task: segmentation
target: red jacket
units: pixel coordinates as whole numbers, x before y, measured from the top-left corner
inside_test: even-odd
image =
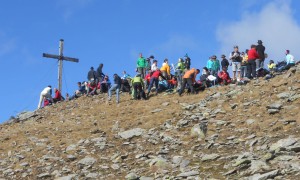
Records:
[[[149,84],[151,76],[151,75],[149,73],[145,76],[144,80],[146,80]]]
[[[259,59],[259,56],[256,50],[256,49],[253,48],[249,50],[248,53],[248,60],[254,60]]]
[[[60,91],[58,90],[56,90],[54,99],[62,100],[61,99],[62,97]]]
[[[160,71],[154,71],[152,74],[151,78],[159,78],[159,76],[162,76],[163,77]]]

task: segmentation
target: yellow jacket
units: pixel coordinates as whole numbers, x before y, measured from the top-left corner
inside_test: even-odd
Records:
[[[270,64],[268,64],[268,68],[271,70],[276,68],[276,64],[274,63]]]
[[[163,63],[163,65],[160,70],[162,71],[166,71],[169,76],[170,74],[170,67],[167,63]]]

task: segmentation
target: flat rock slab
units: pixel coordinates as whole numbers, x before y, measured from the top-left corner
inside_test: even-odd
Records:
[[[184,172],[177,175],[177,177],[187,177],[199,175],[199,172],[197,171],[191,171],[187,172]]]
[[[117,134],[123,139],[130,139],[134,137],[141,136],[145,131],[145,130],[140,128],[136,128],[134,129],[133,129],[119,133]]]

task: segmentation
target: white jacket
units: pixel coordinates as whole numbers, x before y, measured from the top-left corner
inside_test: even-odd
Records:
[[[43,95],[50,94],[51,95],[51,94],[50,91],[51,93],[51,88],[50,87],[46,87],[41,93]]]

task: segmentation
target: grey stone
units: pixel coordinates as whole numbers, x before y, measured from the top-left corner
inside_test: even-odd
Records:
[[[161,106],[167,106],[171,103],[167,102],[165,102],[161,104],[163,105]]]
[[[133,129],[119,133],[118,134],[121,138],[126,139],[130,139],[134,137],[141,136],[145,131],[145,130],[140,128],[137,128]]]
[[[185,177],[186,178],[187,177],[199,175],[199,172],[197,171],[191,171],[187,172],[184,172],[177,175],[177,177]]]
[[[40,173],[42,174],[38,174],[37,177],[40,178],[46,178],[51,177],[51,174],[47,173]]]
[[[34,112],[24,112],[20,113],[17,117],[20,121],[23,121],[35,116],[36,116],[38,115]]]
[[[209,161],[218,159],[220,156],[221,155],[215,154],[209,154],[202,156],[201,161]]]
[[[275,109],[280,110],[282,108],[282,104],[278,102],[271,104],[266,107],[269,109]]]
[[[263,172],[267,170],[269,170],[270,167],[267,165],[265,161],[259,160],[255,160],[251,161],[251,165],[250,168],[249,168],[252,174],[259,172]]]
[[[160,112],[163,110],[161,109],[153,109],[155,110],[151,111],[151,113],[155,113]]]
[[[277,97],[281,99],[285,99],[290,97],[291,94],[288,92],[283,92],[277,95]]]
[[[277,109],[268,109],[268,113],[271,114],[275,114],[281,112]]]
[[[70,145],[66,148],[67,153],[69,151],[75,151],[77,149],[77,145],[76,144],[72,144]]]
[[[283,139],[280,140],[270,146],[270,150],[276,150],[280,148],[284,148],[285,149],[290,146],[294,145],[298,140],[298,139],[290,137],[289,138]]]
[[[96,179],[99,175],[96,173],[89,173],[85,176],[88,178]]]
[[[176,164],[180,164],[183,159],[183,156],[174,156],[172,159],[172,163]]]
[[[197,124],[192,127],[191,131],[191,135],[195,137],[197,137],[203,139],[204,139],[206,135],[207,129],[206,125],[203,123],[199,124]]]
[[[96,161],[96,159],[92,157],[86,157],[82,159],[78,162],[77,161],[77,165],[82,166],[80,167],[85,166],[89,166],[93,165]]]
[[[275,170],[267,173],[261,174],[256,174],[250,177],[249,180],[264,180],[271,179],[275,177],[279,174],[279,170]]]
[[[133,173],[130,173],[127,175],[125,177],[126,180],[138,180],[139,178],[139,176],[135,173],[131,172]]]
[[[256,120],[251,119],[247,119],[249,120],[246,120],[246,123],[249,125],[253,124],[253,122],[254,124]]]
[[[155,179],[151,177],[147,177],[143,176],[138,179],[140,180],[153,180]]]
[[[76,174],[72,174],[70,175],[56,178],[55,180],[73,180],[76,176]]]

